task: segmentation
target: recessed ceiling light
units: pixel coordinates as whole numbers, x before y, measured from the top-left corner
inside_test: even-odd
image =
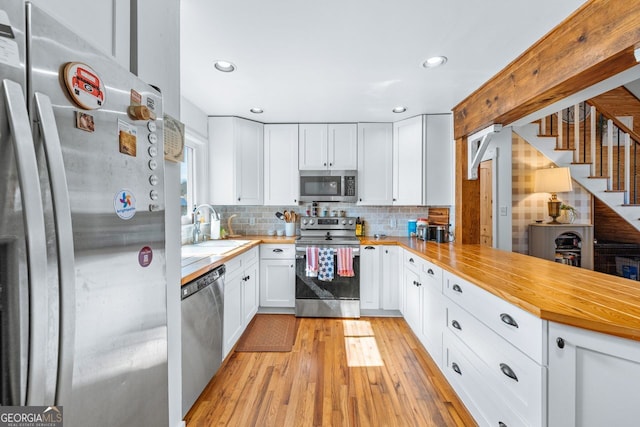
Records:
[[[423,68],[434,68],[443,65],[447,62],[447,58],[444,56],[435,56],[429,58],[422,63]]]
[[[406,111],[407,109],[408,108],[401,106],[397,106],[399,107],[395,107],[392,111],[395,113],[402,113]]]
[[[228,61],[222,60],[218,60],[214,62],[214,67],[218,70],[222,72],[233,72],[236,68],[236,66],[232,63]]]
[[[250,111],[255,114],[259,114],[263,113],[263,109],[261,108],[253,107],[255,108],[251,108]]]

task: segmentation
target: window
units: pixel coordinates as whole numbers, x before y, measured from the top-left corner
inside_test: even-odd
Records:
[[[195,199],[195,185],[196,181],[195,177],[194,154],[194,147],[185,146],[184,159],[181,164],[180,173],[180,177],[181,193],[180,198],[181,208],[181,216],[183,217],[189,215],[193,207]]]
[[[206,202],[207,188],[206,189],[207,177],[206,173],[207,149],[207,140],[191,131],[187,128],[185,134],[185,142],[184,159],[181,164],[180,175],[181,194],[180,196],[182,224],[188,224],[192,220],[191,215],[194,205],[198,205]]]

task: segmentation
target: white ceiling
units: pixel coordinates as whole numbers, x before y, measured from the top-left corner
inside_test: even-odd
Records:
[[[455,106],[578,8],[583,0],[300,0],[181,0],[181,94],[208,115],[236,115],[267,123],[288,122],[331,122],[394,121],[419,114],[448,112]],[[443,67],[432,69],[421,68],[422,61],[433,55],[446,55],[449,61]],[[236,64],[237,70],[232,73],[221,73],[213,68],[214,59],[226,59]],[[399,104],[408,107],[405,113],[395,114],[390,111]],[[265,113],[256,116],[248,111],[253,107],[262,107]]]

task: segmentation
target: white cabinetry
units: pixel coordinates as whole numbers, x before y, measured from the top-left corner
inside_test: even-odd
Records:
[[[295,249],[293,244],[264,244],[260,246],[260,306],[265,307],[288,307],[293,308],[295,305]]]
[[[380,309],[380,288],[382,273],[382,269],[381,246],[365,245],[361,245],[360,250],[360,305],[361,309]]]
[[[451,114],[419,116],[393,123],[393,205],[451,205],[453,198],[453,152]]]
[[[209,117],[209,124],[210,159],[209,166],[211,196],[211,204],[242,205],[263,205],[263,124],[256,122],[236,117]]]
[[[327,169],[338,170],[357,170],[357,124],[299,124],[299,159],[298,166],[300,170],[323,170]]]
[[[258,248],[254,248],[225,263],[227,269],[225,277],[224,295],[223,338],[223,357],[227,356],[238,340],[253,317],[257,313],[259,296],[259,287]]]
[[[447,298],[447,327],[444,340],[445,344],[445,375],[479,424],[496,425],[522,425],[539,426],[544,424],[546,419],[544,398],[546,375],[545,359],[546,323],[535,316],[446,271],[444,292]]]
[[[266,124],[264,128],[264,205],[294,205],[298,203],[299,187],[298,160],[298,124]]]
[[[391,205],[393,201],[393,127],[391,123],[358,123],[358,205]]]
[[[360,301],[361,309],[384,310],[399,310],[400,306],[400,286],[398,252],[399,247],[390,245],[361,245],[360,250]]]
[[[442,269],[408,251],[404,251],[404,316],[414,332],[418,337],[438,366],[442,366],[442,333],[445,326],[446,314],[442,292]]]
[[[548,366],[549,374],[548,395],[549,427],[579,426],[584,427],[607,426],[626,426],[637,425],[640,415],[640,406],[637,401],[640,394],[640,346],[639,342],[549,322],[549,355]]]

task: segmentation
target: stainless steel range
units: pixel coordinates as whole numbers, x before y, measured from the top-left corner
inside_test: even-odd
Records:
[[[360,318],[359,240],[355,234],[356,217],[302,217],[301,222],[301,235],[296,241],[296,291],[295,314],[299,317],[325,317]]]

